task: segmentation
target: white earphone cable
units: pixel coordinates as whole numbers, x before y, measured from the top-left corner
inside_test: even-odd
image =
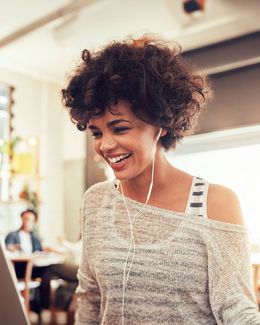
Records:
[[[136,247],[135,242],[133,227],[134,222],[136,218],[143,210],[146,206],[150,198],[152,191],[154,180],[154,168],[155,164],[156,146],[161,134],[162,129],[160,129],[156,139],[154,148],[152,164],[152,175],[150,184],[145,202],[139,211],[134,215],[132,219],[127,205],[126,202],[124,194],[123,187],[120,181],[119,182],[125,207],[126,209],[129,221],[130,235],[130,243],[128,251],[127,257],[124,264],[123,280],[122,295],[122,325],[124,325],[124,315],[125,295],[125,291],[129,276],[133,263],[135,255],[135,251]],[[130,266],[126,276],[126,270],[132,247],[132,243],[133,245],[133,252]]]

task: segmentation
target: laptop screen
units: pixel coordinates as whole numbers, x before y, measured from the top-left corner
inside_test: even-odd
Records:
[[[16,282],[17,282],[14,271],[10,262],[5,255],[5,254],[2,246],[0,242],[0,324],[25,325],[29,325],[30,323],[27,316],[24,305],[21,299],[21,297],[17,290]]]

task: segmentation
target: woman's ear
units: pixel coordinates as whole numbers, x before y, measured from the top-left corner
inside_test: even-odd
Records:
[[[166,129],[160,128],[156,137],[156,142],[162,137],[166,134],[167,134],[167,130]]]
[[[168,133],[166,129],[164,128],[163,127],[161,133],[160,137],[162,137],[166,135]]]

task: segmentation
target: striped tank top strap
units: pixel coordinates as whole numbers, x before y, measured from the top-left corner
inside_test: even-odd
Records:
[[[188,200],[186,208],[185,213],[191,215],[196,215],[200,217],[207,218],[207,200],[208,186],[209,186],[208,182],[199,177],[193,177],[193,178]]]

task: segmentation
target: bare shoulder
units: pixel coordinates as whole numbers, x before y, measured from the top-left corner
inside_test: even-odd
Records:
[[[208,216],[209,219],[213,219],[219,221],[236,224],[244,225],[244,221],[239,200],[235,192],[232,190],[224,186],[215,184],[209,184],[207,204]]]

